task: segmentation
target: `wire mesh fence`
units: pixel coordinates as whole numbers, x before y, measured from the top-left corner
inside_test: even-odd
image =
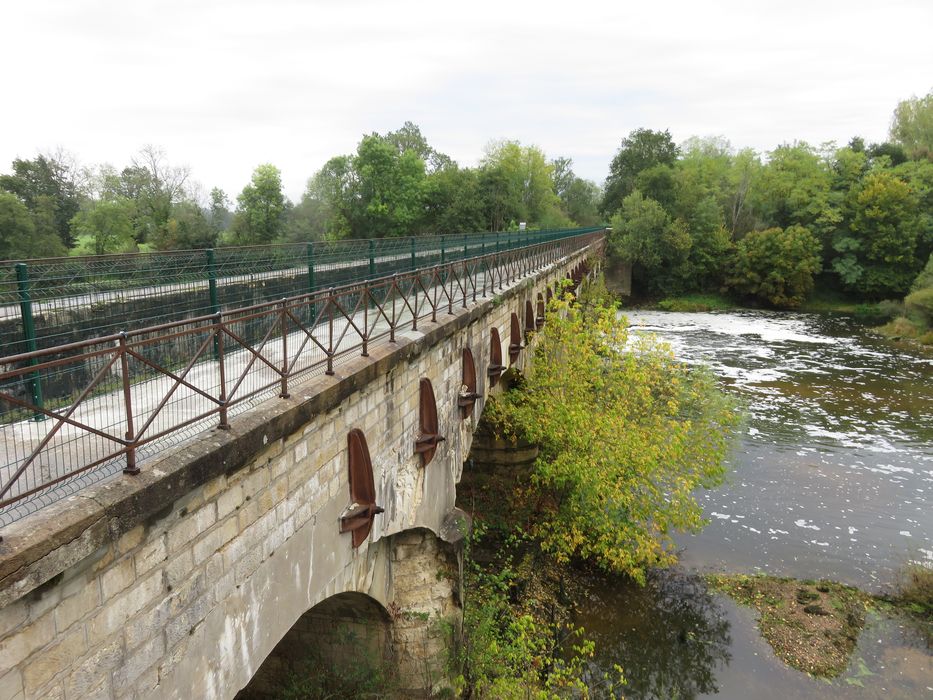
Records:
[[[333,372],[335,366],[367,351],[374,343],[394,340],[396,333],[471,303],[543,265],[584,249],[600,240],[599,229],[576,229],[503,239],[496,248],[493,236],[460,237],[452,248],[449,240],[354,241],[352,246],[311,245],[313,268],[272,268],[290,261],[284,252],[297,247],[275,247],[279,261],[260,266],[259,250],[249,249],[253,259],[214,252],[207,284],[218,288],[206,310],[193,304],[180,311],[186,317],[164,321],[172,309],[159,316],[164,322],[83,338],[0,358],[0,523],[57,498],[83,485],[122,470],[134,473],[139,462],[211,426],[224,426],[229,418],[272,396],[289,394],[289,385],[304,375]],[[234,291],[238,275],[252,282],[273,271],[277,282],[293,269],[305,273],[304,285],[324,278],[328,285],[253,303],[238,303]],[[161,293],[164,288],[182,285],[189,294],[200,282],[174,279],[120,291]],[[222,306],[216,303],[225,287],[230,293]],[[131,267],[126,261],[115,261],[121,271]],[[40,291],[36,300],[50,300]]]

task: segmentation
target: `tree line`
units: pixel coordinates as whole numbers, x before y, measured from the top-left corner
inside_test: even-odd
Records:
[[[781,145],[763,157],[750,149],[734,150],[724,138],[691,139],[677,146],[668,131],[635,130],[626,137],[611,163],[600,210],[611,222],[610,248],[613,256],[632,264],[635,288],[650,295],[677,295],[694,292],[726,291],[776,307],[797,307],[818,284],[864,300],[904,296],[933,251],[933,92],[901,102],[895,111],[888,141],[868,144],[858,136],[841,148],[829,143],[818,147],[802,142]]]
[[[570,158],[549,159],[540,148],[509,140],[490,143],[478,168],[460,167],[453,159],[430,146],[417,126],[407,121],[398,131],[363,136],[354,154],[335,156],[309,179],[303,196],[294,204],[283,194],[280,170],[272,164],[260,164],[234,202],[219,187],[208,192],[192,179],[189,168],[172,166],[161,149],[146,145],[122,170],[108,164],[85,168],[63,151],[13,161],[11,173],[0,175],[0,259],[84,255],[334,239],[506,230],[526,221],[530,228],[555,228],[599,223],[599,187],[573,173]]]

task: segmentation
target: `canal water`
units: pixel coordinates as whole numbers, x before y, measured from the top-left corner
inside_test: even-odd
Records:
[[[933,659],[920,634],[905,620],[870,615],[846,672],[833,682],[815,680],[782,664],[755,628],[755,613],[705,589],[698,573],[764,573],[808,579],[829,578],[875,592],[891,589],[898,569],[907,563],[933,561],[933,358],[873,335],[851,317],[768,312],[689,313],[626,311],[634,333],[651,333],[670,344],[681,360],[708,365],[744,405],[749,418],[730,458],[730,475],[725,486],[698,495],[710,524],[699,534],[679,537],[681,568],[654,574],[646,587],[592,583],[578,621],[597,641],[596,669],[611,669],[616,662],[626,670],[628,698],[756,698],[933,698]]]

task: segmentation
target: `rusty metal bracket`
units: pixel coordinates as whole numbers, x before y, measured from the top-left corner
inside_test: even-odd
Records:
[[[361,429],[353,429],[348,434],[349,485],[351,504],[340,517],[340,533],[352,532],[352,548],[358,548],[369,536],[375,515],[383,513],[385,509],[375,504],[375,490],[372,465],[365,437]]]
[[[491,328],[490,351],[490,363],[487,369],[487,376],[489,380],[489,386],[494,388],[505,369],[502,363],[502,349],[500,336],[497,327]]]
[[[435,398],[432,385],[429,379],[423,377],[420,381],[419,393],[419,427],[420,433],[415,443],[415,453],[421,455],[425,467],[431,462],[436,452],[438,445],[446,439],[439,434],[439,424]]]
[[[477,398],[483,397],[477,391],[477,380],[474,360],[470,347],[464,347],[462,354],[462,379],[461,388],[458,397],[458,405],[461,410],[462,417],[465,419],[471,415]]]
[[[510,365],[515,364],[524,346],[522,340],[522,336],[520,322],[517,313],[512,312],[510,322],[510,340],[509,351]]]

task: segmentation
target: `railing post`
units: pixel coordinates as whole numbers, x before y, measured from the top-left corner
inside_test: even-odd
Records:
[[[306,248],[306,254],[308,274],[308,289],[309,293],[313,293],[315,290],[315,263],[314,254],[315,256],[314,242],[308,242]]]
[[[282,306],[280,314],[280,326],[282,341],[282,349],[283,353],[280,386],[280,398],[289,398],[288,385],[288,361],[287,338],[288,334],[287,329],[287,298],[282,298]]]
[[[308,242],[306,248],[306,258],[308,274],[308,290],[309,294],[314,294],[316,285],[315,274],[315,249],[314,242]],[[313,326],[316,316],[316,304],[312,301],[309,305],[309,316],[310,322]]]
[[[139,474],[140,470],[136,463],[136,454],[134,426],[127,353],[126,342],[127,338],[125,330],[119,336],[119,350],[121,357],[121,368],[124,400],[127,428],[125,435],[127,452],[127,464],[123,471],[126,474],[134,475]]]
[[[442,234],[440,237],[440,248],[441,252],[440,259],[440,264],[444,266],[446,255],[446,247],[445,238]]]
[[[209,286],[209,292],[210,310],[213,315],[219,313],[220,309],[217,286],[217,278],[215,252],[213,249],[206,249],[205,252]],[[213,353],[215,361],[219,359],[219,350],[216,336],[215,336],[213,348]]]
[[[463,234],[463,257],[465,260],[468,256],[468,239],[467,234]]]
[[[333,342],[334,340],[334,329],[333,318],[334,312],[333,295],[334,287],[329,287],[328,296],[326,302],[328,314],[329,339],[328,346],[328,350],[327,367],[324,374],[330,375],[334,374],[333,364],[334,348]]]
[[[37,352],[37,347],[35,327],[32,312],[32,305],[29,287],[28,270],[26,263],[16,263],[16,272],[24,339],[27,352]],[[40,374],[36,371],[29,375],[28,383],[33,405],[39,408],[44,408]],[[42,413],[36,412],[32,419],[36,421],[44,421],[46,416]],[[35,357],[28,361],[29,366],[34,366],[39,363]]]
[[[363,291],[360,293],[366,296],[363,304],[364,318],[361,357],[369,357],[368,348],[369,327],[368,322],[368,311],[369,303],[371,300],[370,282],[366,282]]]
[[[375,243],[374,239],[369,239],[369,275],[370,279],[375,278]]]
[[[214,335],[215,346],[218,351],[219,381],[219,412],[220,420],[218,428],[224,430],[229,430],[227,403],[224,352],[224,345],[222,319],[222,315],[220,311],[215,314]]]
[[[411,236],[410,240],[411,254],[411,271],[414,271],[416,268],[416,249],[415,238]]]

